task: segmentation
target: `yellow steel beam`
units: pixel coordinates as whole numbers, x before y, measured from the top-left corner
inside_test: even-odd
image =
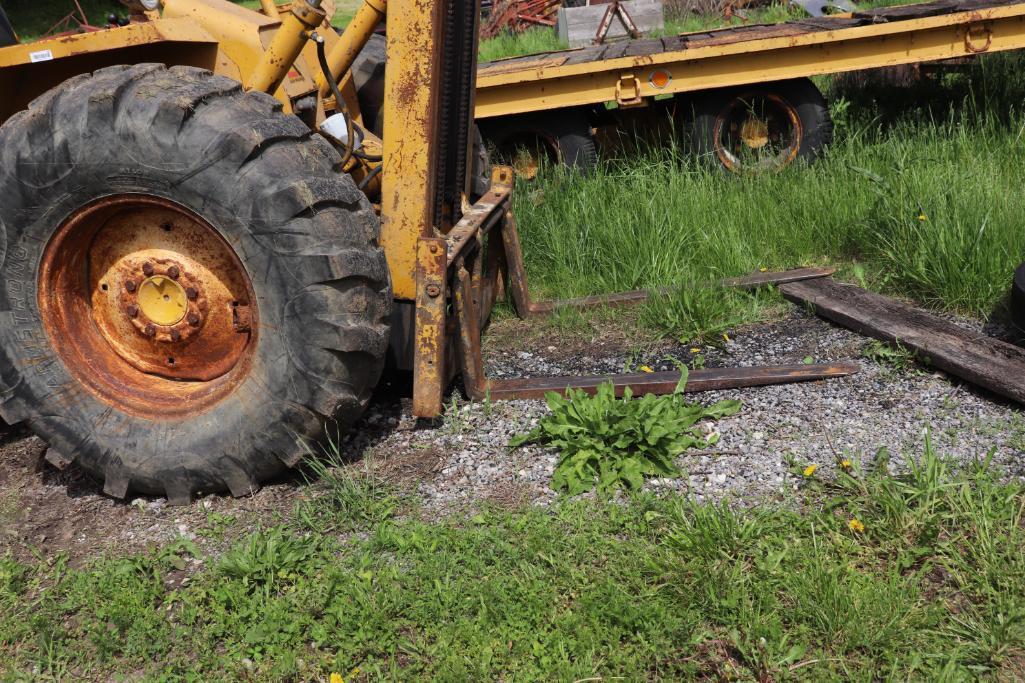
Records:
[[[434,0],[389,0],[386,19],[388,66],[386,73],[383,136],[383,164],[381,204],[381,242],[389,262],[395,299],[412,300],[417,299],[417,244],[420,238],[434,237],[433,210],[438,158],[436,147],[440,72],[442,41],[440,33],[442,3]]]
[[[319,6],[319,0],[297,0],[292,3],[290,12],[283,16],[281,25],[277,30],[272,41],[247,81],[247,88],[272,94],[278,89],[288,73],[293,67],[309,37],[309,33],[324,21],[326,14]]]
[[[538,60],[485,66],[478,74],[475,115],[479,118],[616,101],[625,83],[638,84],[640,98],[686,92],[959,57],[1024,48],[1025,44],[1025,2],[993,8],[871,25],[738,42],[608,60],[565,65],[566,57],[548,54]],[[653,84],[652,75],[661,70],[671,76],[668,83]]]
[[[41,64],[63,58],[86,55],[90,53],[152,45],[162,43],[202,43],[215,44],[217,39],[196,22],[190,19],[181,18],[164,20],[159,22],[146,22],[100,31],[68,35],[7,47],[0,49],[0,68],[28,64]]]

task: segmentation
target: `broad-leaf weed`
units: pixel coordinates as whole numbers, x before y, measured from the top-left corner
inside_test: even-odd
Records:
[[[689,448],[709,446],[718,441],[718,434],[706,436],[697,425],[703,419],[715,419],[734,414],[740,410],[741,402],[733,400],[722,401],[708,407],[684,400],[683,392],[686,382],[686,369],[682,367],[683,375],[675,393],[671,395],[657,396],[648,394],[636,399],[627,386],[621,399],[617,399],[612,383],[602,383],[593,397],[580,390],[568,390],[565,397],[552,391],[545,396],[551,411],[532,432],[516,436],[510,443],[512,449],[531,442],[550,444],[560,450],[560,458],[552,479],[552,488],[574,495],[596,488],[603,492],[619,487],[638,490],[647,476],[675,477],[681,474],[673,459]]]

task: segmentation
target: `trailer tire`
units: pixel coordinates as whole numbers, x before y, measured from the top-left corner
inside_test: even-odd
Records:
[[[576,109],[570,109],[549,113],[534,113],[489,119],[479,122],[485,140],[497,149],[504,161],[514,160],[518,150],[526,150],[531,157],[528,170],[516,170],[521,176],[533,177],[541,160],[536,157],[543,154],[550,162],[559,163],[586,173],[595,168],[598,162],[597,151],[591,124],[586,112]]]
[[[700,159],[728,172],[741,173],[782,170],[796,161],[813,162],[833,138],[833,124],[825,98],[811,80],[802,78],[792,80],[716,90],[696,94],[692,108],[693,120],[690,129],[693,149]]]
[[[1012,282],[1010,308],[1011,320],[1019,332],[1025,332],[1025,263],[1022,263],[1016,268]]]
[[[197,491],[246,495],[300,459],[329,426],[343,431],[363,412],[382,370],[389,334],[391,291],[387,262],[378,244],[379,223],[368,200],[340,168],[338,152],[268,95],[244,92],[238,82],[192,67],[141,64],[111,67],[73,78],[43,95],[0,127],[0,413],[9,424],[24,422],[51,446],[47,459],[60,468],[74,462],[103,482],[106,494],[123,499],[129,491],[165,495],[174,504],[186,503]]]

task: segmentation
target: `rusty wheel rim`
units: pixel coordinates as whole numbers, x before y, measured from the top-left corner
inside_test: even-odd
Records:
[[[780,170],[792,163],[799,152],[803,131],[799,115],[795,107],[779,96],[769,93],[754,93],[735,98],[717,116],[713,131],[715,152],[721,163],[735,173]]]
[[[235,251],[207,221],[179,204],[160,197],[134,194],[105,197],[79,208],[65,220],[45,247],[40,265],[38,295],[42,323],[69,372],[98,398],[125,412],[151,418],[175,418],[204,412],[229,394],[248,375],[255,347],[257,312],[252,283]]]

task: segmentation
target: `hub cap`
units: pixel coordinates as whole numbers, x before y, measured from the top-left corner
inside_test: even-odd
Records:
[[[756,93],[736,98],[720,113],[715,122],[714,133],[715,152],[723,165],[735,172],[774,170],[782,169],[794,161],[798,153],[803,133],[798,113],[792,105],[782,98],[771,93]]]

